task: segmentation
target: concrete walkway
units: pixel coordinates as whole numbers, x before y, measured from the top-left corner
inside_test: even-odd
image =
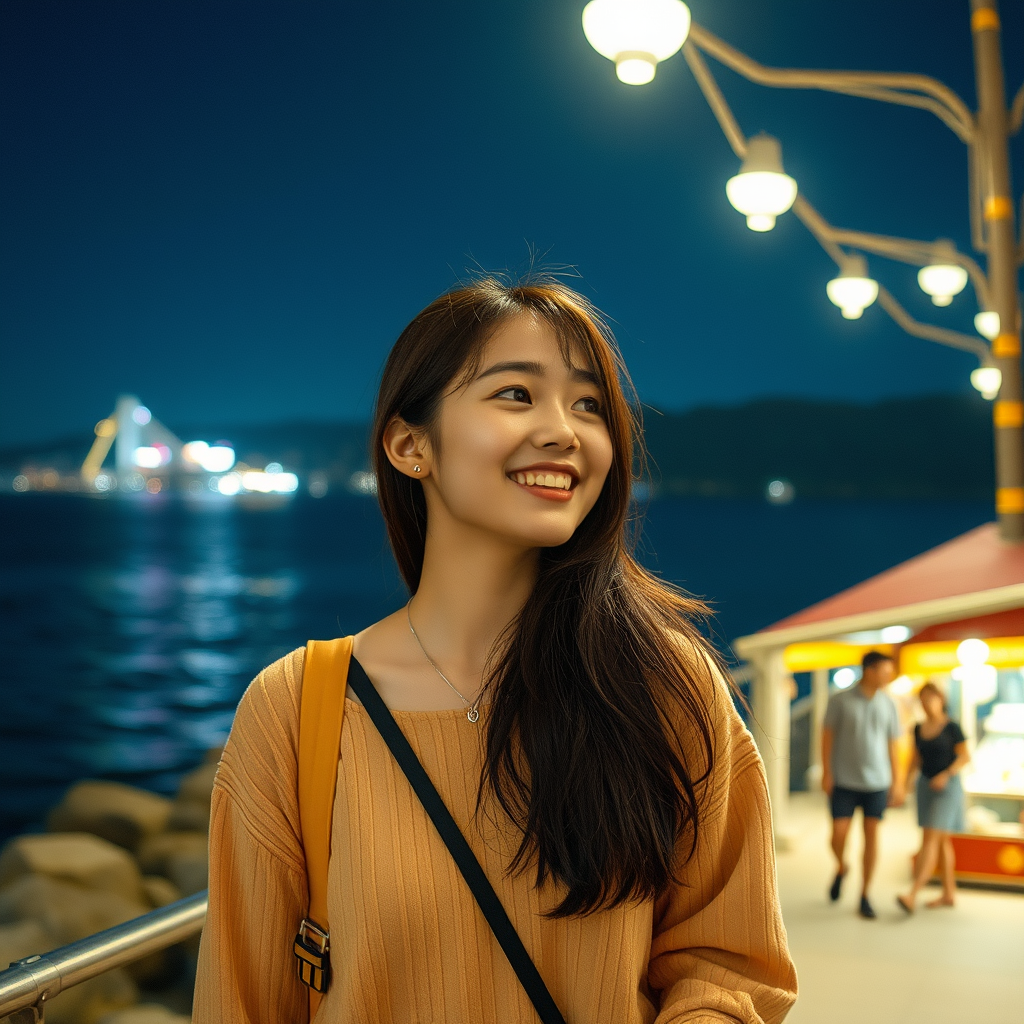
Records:
[[[882,828],[879,864],[871,895],[879,919],[864,921],[855,914],[860,892],[859,840],[848,851],[851,868],[840,902],[831,904],[826,893],[833,876],[833,862],[827,846],[828,818],[823,794],[793,794],[786,828],[791,833],[791,849],[778,855],[778,873],[784,916],[799,977],[800,997],[786,1024],[1021,1024],[1024,1020],[1024,894],[962,889],[955,909],[921,910],[910,919],[895,905],[895,895],[909,885],[909,861],[920,839],[911,807],[887,812]],[[854,823],[855,833],[860,829],[859,816]],[[929,888],[926,900],[938,892]]]

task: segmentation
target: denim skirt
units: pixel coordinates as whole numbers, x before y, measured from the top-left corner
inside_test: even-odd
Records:
[[[942,791],[932,790],[926,777],[922,773],[917,780],[917,803],[918,823],[923,828],[930,828],[953,833],[964,832],[966,828],[964,813],[964,793],[959,775],[954,775]]]

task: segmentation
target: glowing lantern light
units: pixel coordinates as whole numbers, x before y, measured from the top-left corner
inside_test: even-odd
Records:
[[[923,291],[930,295],[934,306],[947,306],[951,304],[953,297],[962,291],[968,281],[968,273],[964,268],[954,264],[934,264],[922,268],[918,273],[918,282]]]
[[[134,456],[134,464],[140,468],[153,469],[160,467],[163,463],[162,453],[157,447],[149,446],[142,446],[135,449]]]
[[[747,152],[739,173],[726,183],[727,196],[732,206],[747,217],[747,226],[752,230],[762,232],[771,230],[775,225],[777,217],[790,209],[797,195],[797,182],[783,171],[780,144],[778,140],[762,132],[749,140]]]
[[[840,276],[828,282],[826,291],[830,300],[841,309],[844,319],[856,319],[861,317],[863,310],[874,302],[878,294],[878,283],[867,276],[867,268],[865,259],[857,253],[847,258],[846,264]]]
[[[986,400],[993,401],[998,395],[1002,381],[1002,375],[999,368],[992,366],[982,366],[972,371],[970,375],[971,384],[981,393]]]
[[[989,340],[993,340],[1000,334],[1000,318],[998,313],[994,311],[981,311],[974,316],[974,325],[977,332],[981,335]]]
[[[654,79],[658,63],[674,55],[684,43],[690,28],[690,11],[681,0],[591,0],[584,9],[582,19],[584,34],[594,49],[603,56],[614,62],[619,80],[629,85],[644,85]]]

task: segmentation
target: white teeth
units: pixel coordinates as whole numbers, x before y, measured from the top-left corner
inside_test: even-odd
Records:
[[[530,471],[510,473],[518,484],[529,486],[542,486],[567,490],[571,490],[573,479],[569,474],[535,473]]]

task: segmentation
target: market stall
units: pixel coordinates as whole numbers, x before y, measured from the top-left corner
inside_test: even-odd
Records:
[[[789,724],[793,673],[811,672],[814,727],[811,752],[818,751],[821,722],[830,692],[857,683],[862,653],[873,648],[894,655],[901,673],[891,688],[908,732],[918,711],[915,693],[930,678],[948,695],[951,716],[961,724],[973,758],[963,778],[968,800],[968,832],[955,837],[958,877],[967,880],[1024,886],[1024,547],[1003,544],[993,523],[966,534],[734,643],[752,669],[753,728],[766,765],[777,837],[784,845],[789,784]]]

